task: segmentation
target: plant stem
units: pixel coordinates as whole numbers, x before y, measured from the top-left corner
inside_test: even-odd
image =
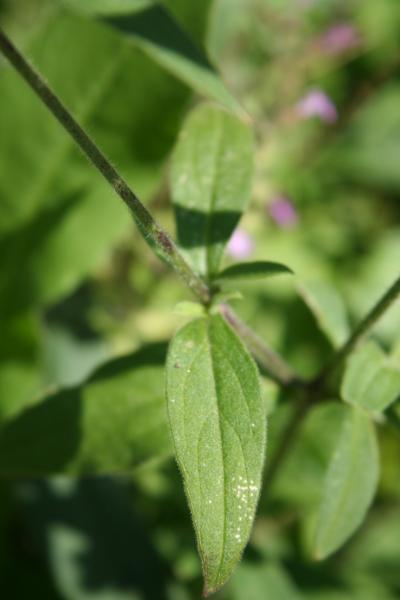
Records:
[[[366,316],[361,321],[356,327],[346,342],[333,356],[330,362],[325,366],[317,377],[314,383],[325,383],[329,378],[343,362],[368,332],[385,313],[396,300],[400,298],[400,276],[392,285]]]
[[[292,369],[284,360],[284,359],[259,338],[257,334],[246,325],[227,304],[221,304],[220,309],[221,313],[229,324],[236,330],[240,337],[245,343],[259,364],[276,382],[285,387],[293,386],[303,383],[296,373]]]
[[[156,254],[171,266],[202,303],[207,304],[211,301],[209,287],[205,283],[189,266],[170,237],[154,219],[132,190],[89,136],[75,120],[67,108],[56,95],[42,77],[17,49],[0,28],[0,51],[28,84],[73,139],[86,156],[109,183],[130,210],[137,225],[143,237]]]

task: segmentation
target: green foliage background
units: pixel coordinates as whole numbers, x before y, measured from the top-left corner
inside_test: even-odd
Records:
[[[185,319],[172,312],[176,303],[190,295],[148,250],[123,207],[17,75],[0,62],[0,528],[0,586],[4,597],[86,600],[187,599],[200,597],[201,575],[189,515],[166,428],[163,371],[166,343]],[[253,259],[289,264],[297,276],[245,283],[235,309],[306,377],[316,373],[355,322],[369,309],[398,274],[400,259],[400,86],[399,69],[400,7],[396,0],[333,0],[306,2],[291,0],[221,0],[198,2],[171,0],[164,2],[182,28],[206,49],[232,93],[256,123],[256,172],[251,207],[239,225],[254,238]],[[173,214],[168,180],[169,160],[185,115],[198,99],[197,92],[228,101],[229,93],[211,72],[193,77],[188,66],[172,64],[107,25],[78,14],[55,0],[1,0],[0,22],[35,64],[164,226],[173,232]],[[325,474],[345,411],[339,404],[328,402],[311,412],[288,460],[283,464],[267,498],[262,495],[252,539],[237,573],[217,597],[228,600],[311,600],[394,599],[400,595],[400,445],[398,400],[379,427],[381,470],[378,493],[366,523],[340,551],[323,563],[313,561],[311,538]],[[292,107],[311,88],[323,88],[336,103],[340,119],[331,127],[317,119],[294,120]],[[336,57],[323,54],[317,40],[333,23],[349,21],[361,34],[360,46]],[[400,369],[400,306],[395,306],[376,327],[375,338]],[[268,453],[272,453],[290,408],[271,383],[263,380],[270,413]],[[280,193],[293,199],[299,222],[290,229],[279,228],[270,217],[265,204]],[[89,474],[97,476],[75,480],[70,474]],[[44,422],[40,415],[44,406],[51,407]],[[317,319],[308,308],[318,303]]]

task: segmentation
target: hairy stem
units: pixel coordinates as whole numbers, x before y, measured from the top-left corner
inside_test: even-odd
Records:
[[[0,50],[3,54],[69,134],[86,156],[109,183],[117,194],[129,208],[140,231],[145,240],[158,256],[171,266],[202,303],[208,304],[210,300],[210,292],[207,285],[189,266],[170,237],[154,219],[129,186],[94,142],[76,121],[67,108],[56,95],[42,77],[17,49],[0,28]]]
[[[230,306],[226,304],[222,304],[220,308],[221,313],[229,324],[234,328],[241,338],[246,344],[252,354],[259,364],[269,375],[273,379],[281,385],[287,387],[303,383],[298,376],[279,354],[272,349],[252,330],[237,316]]]

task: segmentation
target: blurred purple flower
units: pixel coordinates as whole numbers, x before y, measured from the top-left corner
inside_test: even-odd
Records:
[[[303,119],[316,116],[326,123],[334,123],[338,117],[338,113],[335,105],[326,93],[319,89],[312,89],[297,103],[296,110],[297,114]]]
[[[227,249],[228,254],[233,258],[242,259],[248,257],[252,252],[254,248],[254,242],[251,236],[247,232],[242,229],[236,229],[233,234],[228,244]]]
[[[287,198],[282,196],[276,196],[272,201],[267,204],[267,210],[272,219],[279,227],[286,228],[290,228],[297,224],[298,220],[298,215],[294,206],[291,201]]]
[[[352,25],[345,23],[340,23],[335,25],[334,25],[325,32],[320,38],[323,51],[324,51],[328,54],[335,55],[350,49],[358,47],[362,41],[359,33]]]

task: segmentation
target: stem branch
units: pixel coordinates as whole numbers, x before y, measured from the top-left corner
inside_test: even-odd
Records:
[[[305,417],[311,408],[325,399],[324,394],[329,378],[343,362],[365,335],[369,331],[400,296],[400,276],[358,325],[344,345],[334,354],[329,364],[312,380],[303,384],[303,388],[298,390],[298,401],[293,408],[293,412],[281,436],[278,447],[267,466],[264,477],[263,496],[264,501],[269,491],[282,463],[285,459],[296,438]]]

